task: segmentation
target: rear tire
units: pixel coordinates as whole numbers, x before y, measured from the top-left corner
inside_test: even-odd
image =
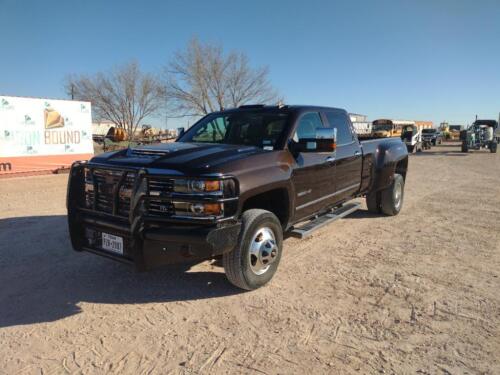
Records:
[[[260,209],[251,209],[244,212],[242,216],[242,227],[238,243],[235,249],[230,252],[223,255],[223,264],[228,280],[234,285],[242,289],[249,290],[254,290],[264,285],[271,280],[277,269],[281,257],[283,237],[282,227],[277,217],[272,213],[268,211]]]
[[[404,192],[404,181],[403,177],[399,174],[394,174],[394,178],[392,184],[387,188],[381,191],[381,211],[386,215],[390,216],[394,216],[398,214],[401,210],[403,204]]]
[[[467,143],[463,142],[462,141],[461,152],[467,153],[468,151],[468,147]]]

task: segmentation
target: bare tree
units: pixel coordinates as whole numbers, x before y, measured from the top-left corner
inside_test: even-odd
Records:
[[[165,67],[166,79],[166,92],[170,107],[176,113],[183,115],[204,115],[211,112],[239,106],[250,102],[259,103],[271,103],[279,101],[276,92],[271,85],[268,78],[269,71],[267,67],[263,67],[254,69],[250,66],[248,58],[244,53],[232,51],[226,55],[221,46],[210,44],[202,44],[196,39],[192,39],[185,50],[176,53],[172,61]]]
[[[92,102],[93,113],[97,119],[112,121],[117,127],[125,129],[129,135],[129,139],[133,139],[138,127],[146,117],[156,114],[165,105],[165,88],[154,75],[142,72],[137,62],[132,62],[118,67],[107,73],[100,72],[93,75],[67,76],[65,83],[65,89],[74,99]]]

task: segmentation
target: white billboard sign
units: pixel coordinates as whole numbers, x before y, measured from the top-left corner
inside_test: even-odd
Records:
[[[81,154],[93,154],[93,147],[91,125],[91,104],[87,102],[4,96],[0,96],[0,158],[14,157],[62,155]]]

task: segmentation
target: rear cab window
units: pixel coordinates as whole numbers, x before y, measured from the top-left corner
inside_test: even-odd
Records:
[[[337,138],[336,142],[338,146],[349,144],[353,143],[355,139],[353,131],[351,125],[350,121],[346,112],[342,110],[336,110],[332,109],[324,112],[328,122],[329,127],[336,128],[337,130]]]

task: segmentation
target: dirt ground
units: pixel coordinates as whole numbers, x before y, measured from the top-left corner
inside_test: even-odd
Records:
[[[283,258],[276,276],[268,286],[254,292],[241,292],[227,283],[221,267],[207,262],[190,267],[174,267],[139,275],[127,266],[90,254],[73,252],[69,244],[65,214],[66,175],[60,175],[0,180],[0,374],[113,373],[150,374],[174,373],[317,374],[324,373],[499,374],[500,367],[500,155],[486,152],[460,153],[458,145],[448,144],[411,157],[403,211],[397,217],[375,217],[363,210],[322,229],[306,240],[289,239],[285,241]]]

